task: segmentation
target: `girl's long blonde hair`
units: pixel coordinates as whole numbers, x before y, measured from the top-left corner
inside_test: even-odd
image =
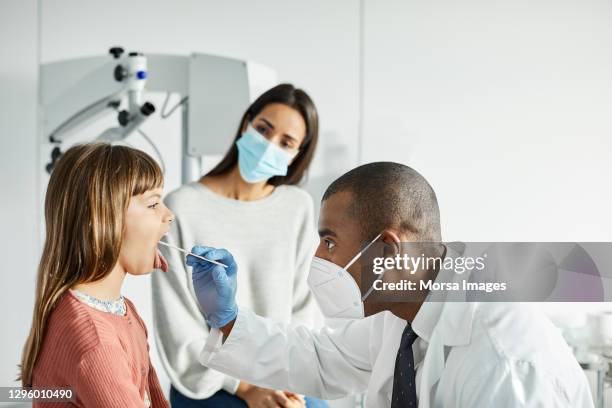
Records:
[[[35,301],[31,329],[23,350],[19,379],[24,387],[31,387],[33,369],[42,346],[48,319],[58,300],[68,289],[77,284],[100,280],[109,274],[118,260],[124,229],[124,216],[131,197],[163,185],[163,174],[156,162],[144,152],[125,146],[114,146],[103,143],[76,145],[67,150],[59,160],[52,172],[45,197],[46,238],[38,270]]]

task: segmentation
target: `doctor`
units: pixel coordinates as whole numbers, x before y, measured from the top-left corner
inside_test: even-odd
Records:
[[[364,165],[350,171],[332,183],[323,197],[319,225],[320,243],[311,267],[309,285],[327,317],[348,318],[343,323],[314,332],[309,329],[282,324],[258,316],[235,303],[237,265],[227,250],[195,246],[194,253],[227,264],[227,269],[188,256],[187,263],[193,267],[193,284],[200,306],[212,330],[200,356],[201,364],[261,386],[332,399],[367,391],[367,407],[589,407],[593,405],[586,378],[560,334],[542,313],[527,304],[439,302],[373,302],[370,287],[357,287],[361,281],[361,262],[358,255],[365,249],[362,243],[380,242],[400,254],[403,242],[441,241],[439,213],[436,195],[425,179],[411,168],[397,163],[380,162]],[[440,255],[448,257],[458,256],[448,245]],[[437,274],[436,280],[450,273],[442,268]]]

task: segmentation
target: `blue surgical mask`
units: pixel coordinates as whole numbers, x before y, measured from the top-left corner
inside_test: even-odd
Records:
[[[286,176],[290,161],[294,158],[297,153],[292,154],[282,149],[278,146],[270,142],[250,125],[249,125],[240,138],[236,143],[238,150],[238,164],[240,173],[243,179],[250,183],[254,183],[264,181],[276,176]]]

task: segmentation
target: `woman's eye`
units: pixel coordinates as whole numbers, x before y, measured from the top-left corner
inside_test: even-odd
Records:
[[[263,135],[267,134],[267,127],[262,125],[258,125],[256,128],[256,129],[259,133]]]
[[[330,251],[335,247],[335,243],[332,241],[328,239],[325,239],[324,242],[328,250],[329,251]]]
[[[156,204],[149,205],[148,208],[152,209],[156,209],[159,205],[159,203],[154,203]]]

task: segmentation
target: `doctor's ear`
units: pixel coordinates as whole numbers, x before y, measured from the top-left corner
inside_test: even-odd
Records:
[[[384,257],[392,257],[401,252],[401,240],[399,234],[392,230],[384,230],[381,234],[380,240],[384,243]]]

